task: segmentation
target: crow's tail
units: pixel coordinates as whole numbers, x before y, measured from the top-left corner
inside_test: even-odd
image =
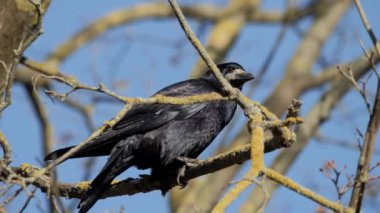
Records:
[[[113,179],[127,169],[132,166],[131,162],[132,158],[131,156],[124,158],[122,152],[116,152],[117,153],[113,153],[110,158],[97,177],[93,181],[90,186],[90,188],[81,199],[80,204],[79,202],[78,208],[80,208],[79,213],[84,213],[88,211],[96,202],[101,196],[111,183]]]
[[[50,154],[47,155],[44,159],[44,161],[47,161],[54,160],[60,157],[70,150],[71,149],[75,147],[76,146],[71,146],[69,147],[63,148],[50,153]]]
[[[116,140],[112,140],[108,141],[103,141],[97,142],[99,141],[92,142],[79,149],[78,151],[69,157],[69,159],[74,158],[90,157],[101,156],[110,155],[111,151],[118,141]],[[44,160],[47,161],[54,160],[60,157],[76,146],[71,146],[65,148],[59,149],[47,155]],[[102,142],[104,143],[99,143]]]

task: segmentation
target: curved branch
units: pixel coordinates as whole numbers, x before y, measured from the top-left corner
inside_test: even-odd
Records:
[[[141,4],[134,7],[114,11],[97,20],[94,21],[84,28],[79,32],[59,46],[56,50],[47,57],[47,61],[59,63],[66,59],[70,55],[79,48],[86,43],[106,32],[111,29],[124,24],[146,19],[158,19],[171,18],[173,14],[170,6],[162,3],[152,3],[148,4]],[[190,16],[207,19],[215,19],[217,13],[218,15],[218,8],[213,6],[205,5],[200,6],[188,7],[184,8],[184,10]]]
[[[4,158],[0,159],[0,162],[6,164],[4,165],[8,165],[11,161],[11,154],[12,150],[7,140],[2,132],[0,130],[0,145],[2,149],[3,153],[3,157]]]
[[[173,13],[169,5],[162,3],[151,3],[147,4],[141,4],[134,7],[114,11],[91,23],[79,32],[59,46],[58,48],[47,57],[47,60],[56,63],[60,63],[75,51],[83,45],[111,29],[127,23],[149,19],[159,19],[174,18]],[[285,21],[294,22],[302,18],[315,13],[315,9],[309,5],[307,8],[295,9],[284,11],[267,11],[252,13],[249,17],[250,21],[264,22],[269,23],[277,23]],[[191,18],[203,21],[209,21],[213,22],[218,20],[221,8],[210,5],[199,5],[197,6],[191,6],[182,8],[185,15]]]

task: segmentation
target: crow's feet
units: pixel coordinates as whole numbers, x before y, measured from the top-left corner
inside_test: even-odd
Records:
[[[181,179],[182,178],[185,176],[185,173],[187,165],[185,165],[181,167],[178,171],[177,178],[176,177],[177,183],[181,188],[181,189],[185,187],[187,187],[185,186],[189,183],[186,181],[182,182]]]
[[[177,156],[177,160],[178,160],[185,163],[187,165],[185,166],[192,167],[197,166],[199,164],[200,160],[195,158],[191,158],[179,156],[178,158]]]
[[[182,188],[184,188],[188,183],[187,181],[183,182],[181,180],[185,175],[186,169],[189,167],[193,167],[199,165],[200,160],[192,158],[184,157],[181,156],[177,157],[177,160],[182,162],[186,164],[178,170],[177,181],[178,185]]]

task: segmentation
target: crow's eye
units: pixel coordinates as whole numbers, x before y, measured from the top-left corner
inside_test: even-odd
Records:
[[[227,68],[227,73],[232,73],[233,72],[235,68],[231,66],[230,66],[228,67]]]

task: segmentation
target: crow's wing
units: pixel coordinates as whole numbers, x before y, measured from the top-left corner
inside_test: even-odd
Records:
[[[204,108],[209,103],[204,101],[204,103],[185,105],[161,104],[137,105],[133,106],[120,120],[112,129],[110,129],[102,134],[91,143],[91,145],[111,141],[114,139],[120,140],[120,137],[124,138],[131,135],[138,134],[142,134],[160,127],[175,119],[176,120],[181,120],[190,118]],[[167,87],[155,94],[158,94],[172,97],[187,96],[212,92],[216,90],[211,84],[204,80],[200,79],[196,79],[194,80],[189,80],[177,83]]]
[[[144,133],[151,130],[155,129],[161,126],[174,119],[186,119],[192,116],[198,112],[205,107],[208,103],[199,103],[201,104],[183,105],[161,104],[143,105],[139,105],[128,111],[124,117],[113,127],[112,132],[116,134],[128,135]]]
[[[113,128],[107,130],[87,145],[83,147],[74,155],[71,158],[96,156],[109,155],[113,147],[121,140],[129,136],[137,134],[142,134],[160,127],[173,120],[181,120],[190,118],[204,108],[209,103],[205,102],[200,104],[184,105],[163,104],[137,105],[133,106]],[[163,89],[155,94],[159,94],[173,97],[186,96],[212,92],[216,90],[211,84],[204,80],[200,79],[196,79],[177,83]],[[56,151],[46,156],[45,160],[50,160],[59,157],[73,147],[68,147]]]

